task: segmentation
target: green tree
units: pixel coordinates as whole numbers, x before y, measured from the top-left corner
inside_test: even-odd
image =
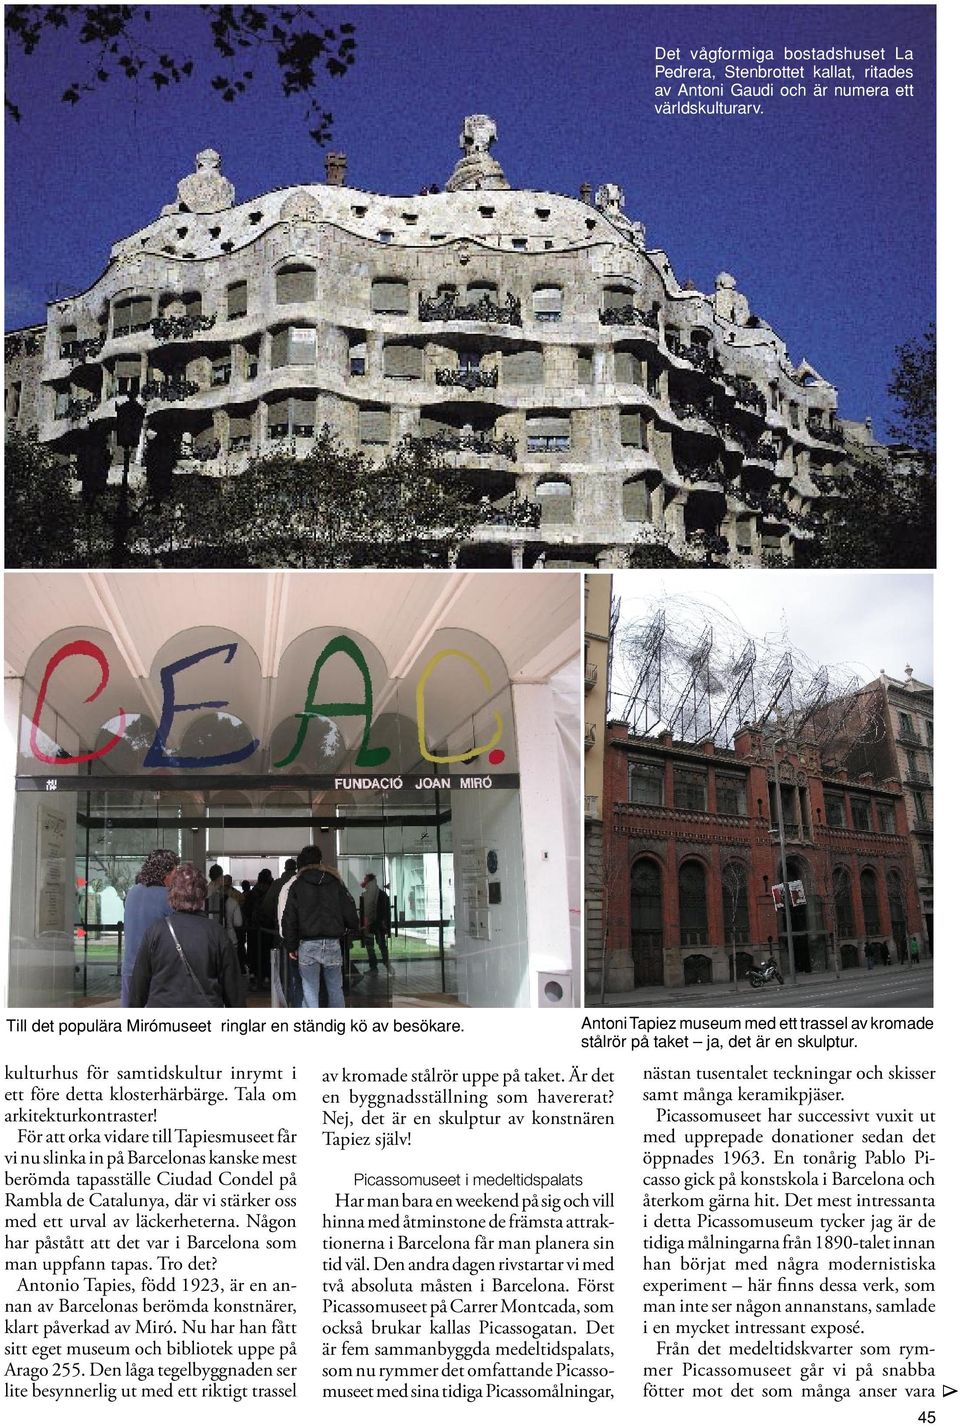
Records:
[[[5,551],[7,568],[54,568],[78,564],[78,503],[72,493],[69,469],[57,461],[51,452],[30,436],[15,431],[8,435],[5,445]]]
[[[936,409],[936,326],[932,322],[920,338],[896,348],[898,362],[887,388],[897,405],[899,418],[889,427],[894,439],[911,447],[923,455],[931,472],[935,469]]]
[[[196,73],[208,73],[210,88],[229,104],[242,97],[252,88],[260,59],[275,63],[284,97],[307,97],[305,117],[313,141],[322,144],[330,139],[332,118],[314,92],[324,74],[333,78],[343,76],[354,62],[356,45],[353,24],[327,25],[312,6],[203,5],[196,7],[207,21],[210,55],[184,54],[181,45],[182,7],[162,4],[154,8],[125,5],[9,5],[4,8],[7,71],[15,54],[18,61],[37,53],[46,38],[60,50],[68,43],[76,47],[79,73],[61,95],[62,102],[72,105],[120,75],[135,83],[145,80],[159,91],[191,80]],[[21,95],[16,100],[8,93],[5,99],[7,116],[19,123],[24,116]]]

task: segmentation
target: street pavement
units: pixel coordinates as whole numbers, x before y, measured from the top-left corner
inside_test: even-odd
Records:
[[[796,986],[771,984],[756,991],[741,980],[735,991],[730,983],[674,987],[646,986],[628,992],[608,993],[602,1002],[603,1006],[675,1006],[679,1008],[744,1009],[761,1007],[775,1011],[792,1007],[829,1008],[929,1008],[933,1006],[933,964],[928,961],[917,967],[878,967],[872,971],[860,970],[844,971],[839,979],[832,973],[798,974]]]

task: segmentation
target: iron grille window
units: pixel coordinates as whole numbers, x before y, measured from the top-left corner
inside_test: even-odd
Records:
[[[857,799],[851,799],[851,810],[853,826],[856,830],[867,831],[871,829],[868,803]]]
[[[717,808],[718,812],[728,815],[746,815],[746,784],[744,779],[740,778],[718,776],[716,782]]]
[[[825,801],[825,807],[827,826],[842,828],[846,826],[844,798],[836,796],[826,796]]]
[[[629,800],[640,805],[663,806],[663,773],[661,765],[647,763],[632,763],[629,769]]]
[[[674,807],[690,810],[706,811],[707,776],[705,771],[676,766],[674,773]]]
[[[865,869],[861,875],[861,898],[863,907],[865,930],[866,934],[871,935],[880,934],[880,923],[879,906],[876,876],[870,869]]]
[[[833,874],[833,887],[837,935],[850,936],[854,934],[854,922],[852,896],[849,873],[844,867],[837,867]]]
[[[912,735],[914,731],[911,715],[903,712],[898,713],[900,732],[908,735]]]
[[[696,862],[687,862],[681,866],[679,874],[679,901],[681,942],[682,946],[705,945],[708,941],[706,878],[705,871],[702,865]]]
[[[722,891],[725,940],[727,944],[746,944],[750,941],[748,886],[746,869],[738,864],[733,864],[724,869]]]
[[[875,804],[879,831],[886,833],[893,833],[895,830],[895,820],[893,808],[890,804],[879,802]]]

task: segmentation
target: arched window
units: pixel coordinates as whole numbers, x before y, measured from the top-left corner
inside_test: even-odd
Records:
[[[861,897],[863,908],[865,931],[867,935],[877,935],[880,931],[880,921],[878,892],[876,874],[868,868],[861,873]]]
[[[838,866],[833,870],[833,889],[836,931],[839,936],[851,936],[855,934],[852,895],[849,872],[846,867]]]
[[[663,983],[663,937],[662,880],[659,866],[652,858],[642,858],[635,862],[631,870],[631,945],[635,968],[636,985]]]
[[[901,879],[897,871],[891,869],[887,874],[886,880],[888,901],[891,921],[891,931],[901,961],[906,958],[907,942],[906,912]]]
[[[724,869],[722,877],[722,888],[725,944],[731,946],[747,944],[750,940],[750,927],[747,869],[740,862],[731,862]]]
[[[705,868],[698,861],[687,861],[681,866],[679,874],[679,899],[681,942],[683,946],[708,944],[708,924]]]

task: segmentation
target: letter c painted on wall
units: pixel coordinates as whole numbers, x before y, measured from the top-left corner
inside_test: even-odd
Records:
[[[101,676],[96,688],[85,700],[86,704],[95,701],[103,691],[109,679],[109,664],[103,651],[95,644],[88,640],[80,639],[64,645],[51,656],[44,671],[30,727],[29,743],[32,754],[38,761],[53,765],[72,765],[93,761],[106,755],[122,740],[126,725],[126,712],[122,709],[118,710],[120,725],[118,733],[102,747],[92,752],[75,755],[51,756],[41,751],[38,741],[39,726],[50,680],[57,667],[68,658],[78,655],[90,657],[98,664]]]

